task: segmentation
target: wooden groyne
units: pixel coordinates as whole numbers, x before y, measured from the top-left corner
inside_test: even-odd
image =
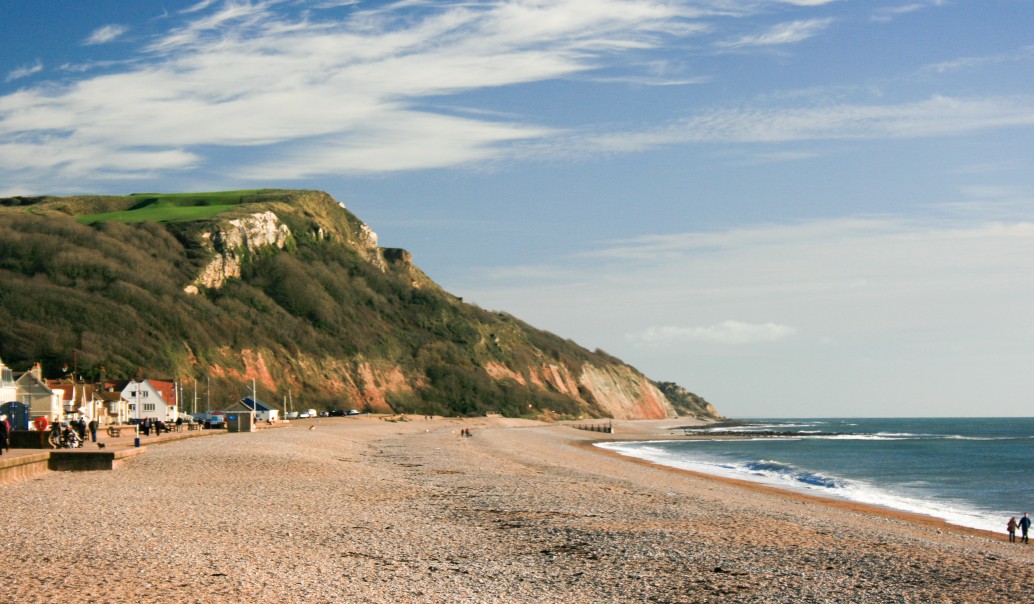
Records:
[[[586,424],[572,425],[575,429],[605,433],[613,433],[613,428],[612,423],[609,422],[605,424]]]

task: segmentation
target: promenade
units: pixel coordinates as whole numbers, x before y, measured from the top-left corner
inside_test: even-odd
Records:
[[[97,442],[90,441],[87,433],[87,441],[82,448],[68,449],[12,448],[0,455],[0,484],[10,483],[51,471],[87,471],[114,470],[122,460],[146,452],[148,446],[204,436],[227,433],[224,429],[208,430],[200,429],[190,430],[184,425],[181,430],[154,435],[137,437],[129,430],[124,430],[124,435],[110,436],[104,428],[98,430]]]

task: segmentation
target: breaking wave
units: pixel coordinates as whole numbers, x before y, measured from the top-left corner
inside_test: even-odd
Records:
[[[625,455],[680,469],[706,474],[749,481],[814,495],[837,498],[859,503],[938,518],[960,526],[996,531],[1002,528],[988,520],[989,516],[1005,514],[978,509],[964,502],[947,499],[930,500],[875,485],[865,481],[850,479],[808,469],[773,459],[753,459],[730,461],[726,459],[712,459],[702,456],[690,456],[681,451],[662,447],[660,443],[629,442],[597,443],[597,446]]]

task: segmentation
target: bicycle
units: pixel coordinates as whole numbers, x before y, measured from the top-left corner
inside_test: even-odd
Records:
[[[55,448],[80,448],[84,446],[84,441],[75,430],[69,427],[65,427],[58,431],[51,431],[50,435],[48,439],[51,445]]]

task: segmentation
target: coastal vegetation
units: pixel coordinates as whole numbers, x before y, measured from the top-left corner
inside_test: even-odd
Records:
[[[109,377],[148,374],[210,384],[210,399],[220,405],[239,397],[243,383],[255,378],[275,402],[289,396],[313,405],[455,415],[499,413],[509,416],[553,414],[562,417],[611,415],[603,401],[572,380],[549,379],[549,375],[577,375],[586,364],[640,375],[617,359],[532,327],[509,314],[481,309],[445,292],[411,263],[408,251],[378,249],[361,221],[323,193],[255,190],[218,193],[22,198],[0,199],[0,358],[18,370],[40,361],[47,375],[58,374],[74,360],[81,378],[96,379],[103,367]],[[228,249],[232,223],[267,214],[285,231],[277,245],[249,246],[246,241]],[[199,276],[214,264],[232,262],[239,272],[212,283],[198,283]],[[684,414],[708,413],[706,402],[679,407]]]

